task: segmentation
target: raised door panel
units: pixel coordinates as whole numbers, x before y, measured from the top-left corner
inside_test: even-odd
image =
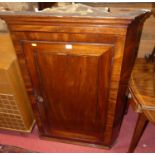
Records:
[[[102,140],[105,123],[106,115],[106,107],[108,100],[108,94],[110,86],[110,80],[112,67],[113,49],[112,45],[104,44],[70,43],[36,42],[37,43],[27,42],[23,42],[23,46],[24,52],[26,56],[27,63],[32,81],[36,98],[39,98],[36,103],[39,114],[41,118],[41,123],[43,127],[43,131],[46,136],[60,137],[76,139],[95,142]]]

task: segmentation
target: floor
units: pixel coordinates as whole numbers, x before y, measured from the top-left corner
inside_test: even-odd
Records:
[[[34,152],[30,150],[29,152],[29,150],[14,146],[6,145],[4,145],[0,144],[0,153],[36,153],[38,152]]]
[[[128,112],[129,113],[125,116],[123,122],[119,137],[118,138],[115,145],[109,150],[101,149],[90,147],[81,146],[77,145],[62,143],[54,141],[44,140],[39,139],[38,135],[38,131],[36,125],[31,134],[23,135],[22,135],[18,133],[7,131],[0,131],[0,144],[5,144],[12,145],[24,148],[30,150],[38,152],[66,152],[84,152],[91,153],[89,152],[95,153],[99,152],[112,153],[116,152],[117,153],[123,152],[127,152],[131,138],[133,132],[137,117],[137,114],[133,112],[133,111],[130,107]],[[147,152],[151,153],[155,152],[155,126],[150,123],[146,129],[135,151],[135,152],[140,153],[144,152],[145,153]]]

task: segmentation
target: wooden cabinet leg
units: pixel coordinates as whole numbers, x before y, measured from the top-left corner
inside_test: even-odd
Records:
[[[144,114],[142,113],[140,113],[138,117],[138,118],[135,129],[134,128],[134,133],[132,138],[128,152],[129,153],[135,152],[134,151],[134,150],[136,147],[145,129],[149,121],[148,120]]]

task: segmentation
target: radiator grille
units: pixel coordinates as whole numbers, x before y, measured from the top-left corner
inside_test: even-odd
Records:
[[[0,92],[0,128],[5,128],[17,130],[24,130],[25,128],[19,109],[18,104],[17,106],[16,101],[13,95],[7,94],[1,94]]]

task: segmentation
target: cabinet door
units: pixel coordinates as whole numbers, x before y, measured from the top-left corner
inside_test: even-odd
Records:
[[[47,136],[60,137],[60,138],[79,139],[84,141],[95,142],[99,142],[102,138],[105,124],[106,114],[106,106],[108,101],[108,97],[110,85],[111,73],[112,68],[113,48],[110,44],[95,44],[81,43],[41,42],[23,42],[23,49],[26,57],[27,63],[32,80],[36,102],[37,112],[40,118],[43,129],[43,134]]]

